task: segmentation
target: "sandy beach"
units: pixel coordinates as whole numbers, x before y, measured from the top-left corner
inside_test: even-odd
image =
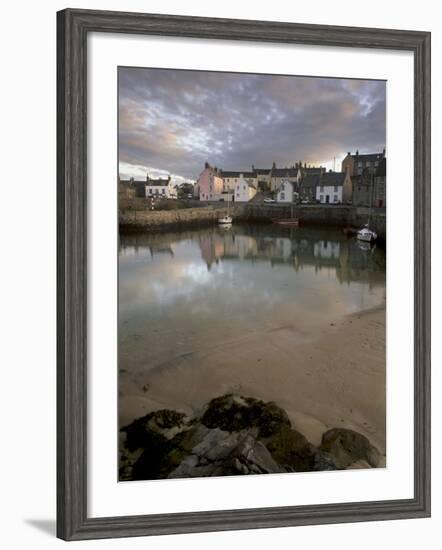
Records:
[[[211,398],[231,392],[275,402],[287,411],[294,427],[304,434],[313,444],[319,444],[323,432],[330,428],[341,427],[352,429],[364,434],[384,455],[386,450],[385,416],[386,410],[385,305],[373,309],[339,317],[334,321],[327,321],[313,333],[304,335],[302,339],[295,337],[295,328],[289,324],[252,331],[242,338],[230,339],[192,353],[180,355],[161,367],[145,371],[120,371],[119,385],[120,427],[135,419],[154,410],[169,408],[194,413]]]

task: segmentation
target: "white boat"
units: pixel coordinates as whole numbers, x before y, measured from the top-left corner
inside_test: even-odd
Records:
[[[218,219],[218,223],[219,225],[228,226],[232,224],[232,218],[230,215],[230,196],[228,193],[227,198],[227,214],[224,216]]]
[[[223,217],[218,219],[218,224],[223,225],[231,225],[232,223],[232,218],[229,216],[227,215]]]
[[[377,233],[371,230],[370,230],[368,226],[365,226],[365,227],[358,231],[356,235],[357,239],[361,241],[368,242],[372,242],[376,240],[377,238]]]

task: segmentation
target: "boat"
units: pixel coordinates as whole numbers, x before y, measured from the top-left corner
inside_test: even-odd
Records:
[[[226,227],[231,225],[233,221],[232,217],[230,215],[230,194],[228,194],[227,197],[227,214],[224,216],[218,219],[218,224]]]
[[[372,242],[374,242],[377,238],[377,233],[370,229],[369,228],[368,223],[366,226],[357,232],[356,236],[358,240],[371,243]]]
[[[223,217],[218,219],[218,224],[223,225],[231,225],[233,220],[231,216],[226,215],[226,216]]]
[[[373,243],[377,238],[377,233],[370,229],[370,223],[372,214],[373,196],[373,187],[372,185],[371,195],[369,215],[367,224],[361,229],[356,233],[356,238],[360,241],[368,243]]]
[[[272,218],[272,223],[279,225],[285,226],[298,227],[299,225],[299,219],[294,217],[293,212],[293,201],[291,204],[291,217],[289,218]]]

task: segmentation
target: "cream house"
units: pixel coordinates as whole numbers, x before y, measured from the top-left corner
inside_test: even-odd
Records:
[[[234,202],[248,202],[256,195],[257,191],[256,187],[244,178],[243,174],[240,174],[240,176],[237,180],[235,184],[234,193]]]

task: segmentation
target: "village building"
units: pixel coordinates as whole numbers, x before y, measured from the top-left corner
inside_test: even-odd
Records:
[[[288,180],[284,180],[279,186],[276,192],[276,201],[279,203],[293,203],[295,196],[294,183]]]
[[[242,177],[250,184],[254,186],[257,190],[258,182],[256,173],[252,171],[251,172],[243,171],[221,171],[221,175],[223,179],[224,187],[224,192],[234,192],[237,181]]]
[[[311,166],[307,166],[307,164],[302,165],[302,163],[298,163],[299,175],[299,180],[301,180],[305,177],[311,175],[318,175],[322,174],[326,172],[326,168],[322,166],[317,167]]]
[[[270,187],[271,191],[277,191],[282,183],[288,181],[297,186],[298,182],[300,178],[300,171],[297,167],[293,166],[289,168],[278,168],[274,165],[271,172]]]
[[[319,185],[321,176],[320,172],[303,175],[299,185],[299,199],[301,203],[312,203],[316,202],[316,189]]]
[[[200,201],[216,201],[220,200],[224,188],[224,184],[221,172],[217,167],[213,167],[208,163],[206,161],[205,166],[198,179],[197,185]]]
[[[377,169],[383,158],[385,158],[385,148],[382,153],[361,154],[360,155],[358,149],[355,154],[348,152],[342,163],[341,168],[342,172],[348,172],[350,176],[362,175],[363,170],[367,169],[374,173]]]
[[[364,169],[361,174],[352,176],[352,185],[353,189],[352,200],[352,204],[355,206],[368,206],[372,203],[373,189],[373,176],[370,170]]]
[[[257,189],[262,192],[266,192],[270,191],[271,169],[256,169],[252,164],[252,171],[256,174],[257,184]]]
[[[123,180],[120,178],[118,178],[118,195],[119,199],[130,199],[136,197],[136,190],[133,177],[128,180]]]
[[[150,198],[154,197],[158,198],[177,199],[177,191],[175,185],[172,183],[170,175],[167,179],[151,179],[148,174],[145,180],[132,180],[132,184],[135,190],[135,196],[142,198]]]
[[[347,203],[352,200],[352,183],[350,175],[346,172],[334,172],[330,171],[319,175],[319,184],[316,188],[316,200],[322,204],[338,204]]]
[[[248,202],[256,195],[257,191],[256,187],[251,183],[241,174],[240,175],[235,184],[234,193],[234,202]]]
[[[387,197],[386,190],[386,159],[384,158],[380,163],[378,167],[374,176],[374,202],[373,206],[380,208],[386,208],[386,201]]]
[[[352,203],[356,206],[361,206],[381,208],[386,208],[386,160],[384,157],[380,162],[375,172],[369,169],[365,168],[360,175],[353,176],[352,179],[353,192]]]
[[[170,174],[166,180],[161,178],[155,179],[150,178],[147,174],[145,185],[145,196],[149,198],[153,197],[157,198],[176,199],[177,197],[177,190],[175,186],[172,182]]]

